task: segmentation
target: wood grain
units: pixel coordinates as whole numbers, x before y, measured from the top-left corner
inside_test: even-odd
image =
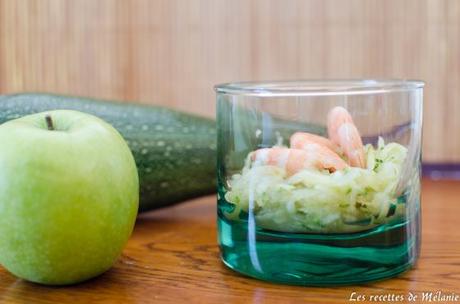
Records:
[[[133,0],[129,1],[115,0],[0,0],[0,94],[22,91],[44,91],[161,104],[213,117],[215,111],[213,85],[217,83],[238,80],[314,78],[413,78],[427,80],[425,104],[424,155],[425,161],[460,161],[460,138],[456,133],[460,127],[460,1],[454,0],[305,0],[278,1],[274,0]]]
[[[276,285],[244,277],[226,268],[219,259],[216,237],[215,197],[208,197],[165,210],[143,214],[138,220],[134,232],[120,260],[111,270],[99,277],[90,281],[76,286],[55,288],[36,285],[15,278],[0,268],[0,303],[184,303],[342,303],[348,302],[352,290],[366,295],[391,293],[398,294],[416,293],[440,290],[460,294],[460,235],[458,231],[458,215],[460,211],[458,200],[460,182],[448,181],[433,181],[425,180],[422,187],[423,223],[422,248],[421,257],[416,268],[394,279],[361,285],[336,288],[316,288]]]

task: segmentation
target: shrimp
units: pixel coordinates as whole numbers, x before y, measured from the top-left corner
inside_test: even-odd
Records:
[[[349,163],[351,166],[365,168],[366,164],[364,149],[361,137],[348,111],[342,107],[336,107],[329,111],[327,124],[329,137],[333,143],[337,144],[342,149],[344,154],[347,158]]]
[[[287,175],[292,175],[304,169],[325,169],[332,173],[345,168],[349,166],[336,154],[329,149],[321,145],[315,144],[311,144],[305,150],[277,147],[259,149],[252,153],[251,158],[254,162],[266,165],[274,165],[286,169]]]
[[[338,106],[330,110],[327,117],[327,123],[328,135],[330,140],[337,145],[340,145],[340,141],[338,135],[338,130],[341,125],[345,123],[353,123],[352,117],[351,116],[345,108]]]
[[[327,138],[317,135],[309,133],[303,132],[295,132],[290,138],[290,147],[296,149],[302,149],[308,145],[313,144],[318,144],[326,147],[333,151],[334,151],[338,154],[342,153],[340,149],[337,145]]]

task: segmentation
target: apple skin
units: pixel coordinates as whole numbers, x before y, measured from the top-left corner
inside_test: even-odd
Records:
[[[139,194],[138,174],[134,159],[125,141],[113,127],[97,117],[76,111],[56,110],[26,116],[0,125],[0,263],[13,274],[28,281],[50,285],[64,285],[77,283],[99,275],[109,269],[119,256],[133,229],[138,208]],[[55,130],[48,130],[45,115],[51,116]]]

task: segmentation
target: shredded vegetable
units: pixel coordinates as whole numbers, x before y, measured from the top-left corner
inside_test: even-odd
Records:
[[[396,193],[397,186],[407,151],[405,147],[396,143],[385,144],[381,137],[376,148],[369,144],[365,146],[365,152],[367,159],[367,168],[350,167],[330,174],[327,170],[305,169],[289,177],[283,168],[251,162],[249,155],[241,173],[233,176],[229,182],[229,190],[225,197],[228,202],[234,205],[233,212],[226,214],[229,219],[238,220],[246,213],[253,212],[258,226],[273,230],[287,232],[341,233],[365,230],[386,222],[397,217],[403,216],[404,205],[399,198],[402,193]]]

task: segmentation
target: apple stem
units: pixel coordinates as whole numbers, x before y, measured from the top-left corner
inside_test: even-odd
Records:
[[[52,119],[50,115],[46,115],[45,118],[47,124],[48,130],[55,130]]]

